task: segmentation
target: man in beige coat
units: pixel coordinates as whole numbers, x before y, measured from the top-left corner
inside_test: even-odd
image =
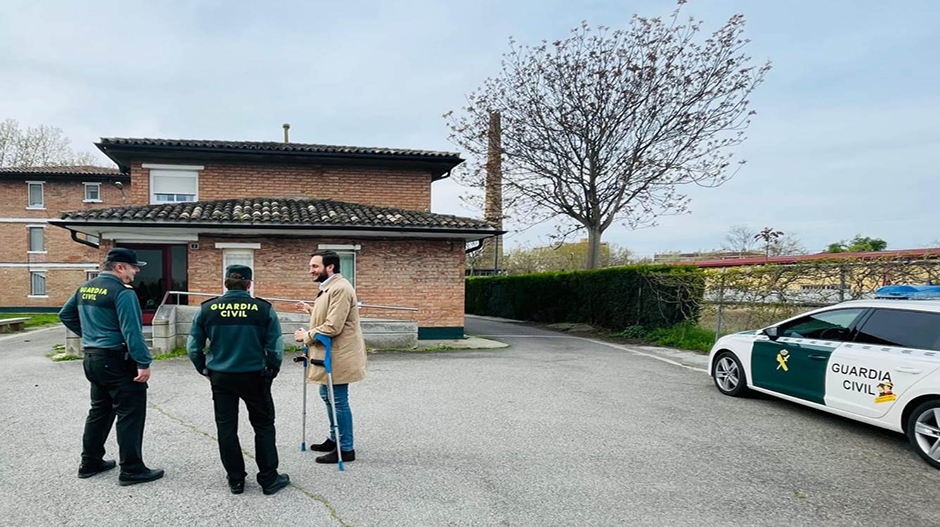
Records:
[[[366,372],[366,352],[359,321],[358,301],[352,285],[340,273],[340,258],[334,251],[318,251],[312,255],[309,264],[309,271],[314,280],[319,283],[319,291],[313,307],[303,302],[297,302],[297,308],[311,315],[310,330],[298,329],[294,335],[295,341],[304,343],[308,348],[308,358],[323,360],[326,350],[314,337],[317,333],[332,338],[332,371],[336,412],[340,437],[340,448],[344,462],[355,461],[352,414],[348,402],[348,384],[364,379]],[[316,458],[317,463],[338,463],[335,436],[332,432],[332,416],[329,405],[326,371],[322,368],[312,366],[308,371],[307,381],[320,385],[320,396],[326,404],[328,418],[331,426],[330,437],[322,443],[310,446],[311,450],[329,453]]]

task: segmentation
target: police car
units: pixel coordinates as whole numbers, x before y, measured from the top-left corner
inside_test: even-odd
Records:
[[[916,452],[932,466],[940,469],[940,286],[889,286],[877,290],[875,299],[851,301],[806,313],[760,330],[737,333],[719,338],[709,354],[709,370],[719,391],[728,396],[740,396],[752,390],[906,434]]]

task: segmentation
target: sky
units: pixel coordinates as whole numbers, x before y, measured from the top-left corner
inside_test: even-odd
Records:
[[[593,25],[625,27],[633,14],[668,17],[676,5],[670,1],[579,1],[541,0],[454,2],[422,0],[383,2],[128,1],[64,2],[0,0],[0,119],[15,118],[24,126],[47,125],[62,128],[76,150],[95,152],[103,165],[109,161],[92,146],[101,136],[280,141],[283,123],[290,122],[293,142],[412,148],[453,151],[443,113],[460,108],[468,94],[497,73],[510,36],[525,45],[564,37],[584,19]],[[753,62],[772,61],[773,69],[751,99],[755,115],[745,143],[734,149],[735,158],[748,161],[732,180],[718,188],[690,188],[691,213],[660,218],[657,226],[635,230],[615,224],[603,238],[644,257],[658,252],[707,250],[719,247],[731,226],[771,227],[797,237],[812,253],[856,234],[885,239],[891,249],[940,246],[940,175],[936,159],[940,153],[940,23],[940,2],[692,0],[682,11],[703,20],[706,32],[719,28],[733,13],[744,13]],[[432,186],[432,212],[481,217],[459,199],[470,190],[446,179]],[[545,245],[554,229],[550,223],[529,228],[511,222],[506,247]]]

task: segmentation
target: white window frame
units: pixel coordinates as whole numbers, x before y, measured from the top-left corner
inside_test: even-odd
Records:
[[[46,254],[47,252],[45,242],[45,225],[27,225],[28,249],[26,254]],[[42,244],[42,250],[37,251],[32,249],[32,229],[43,229]]]
[[[195,190],[194,201],[199,201],[199,171],[203,170],[205,166],[199,165],[176,165],[154,164],[145,163],[141,166],[149,170],[149,184],[150,204],[155,205],[159,204],[188,203],[188,201],[157,201],[154,189],[154,177],[159,175],[159,171],[190,172],[195,182]]]
[[[87,270],[85,271],[86,275],[86,281],[89,281],[93,279],[98,277],[100,274],[100,270]]]
[[[47,279],[47,271],[44,269],[40,270],[31,270],[29,273],[30,286],[29,289],[30,293],[27,298],[49,298],[48,294]],[[43,284],[44,290],[42,294],[36,294],[33,287],[34,286],[33,279],[34,275],[38,275],[42,276],[43,280]]]
[[[83,182],[83,188],[84,192],[83,201],[85,203],[98,203],[102,202],[101,195],[101,182]],[[88,197],[88,192],[90,187],[97,187],[97,192],[98,198],[92,199]]]
[[[225,271],[227,267],[226,257],[230,255],[248,255],[250,258],[250,262],[249,266],[252,270],[252,283],[249,290],[250,296],[254,296],[255,271],[254,260],[254,247],[230,247],[222,249],[222,260],[221,277],[223,294],[227,291],[224,285],[225,277]],[[256,245],[254,244],[224,244],[227,245]]]
[[[318,250],[331,250],[335,252],[339,255],[352,255],[353,263],[353,273],[350,275],[345,272],[341,265],[340,274],[347,279],[355,288],[356,280],[356,273],[358,266],[358,252],[361,248],[361,244],[318,244]]]
[[[46,210],[44,198],[44,181],[26,181],[27,185],[27,210]],[[40,189],[41,203],[40,205],[30,205],[30,190],[32,185],[39,185]]]

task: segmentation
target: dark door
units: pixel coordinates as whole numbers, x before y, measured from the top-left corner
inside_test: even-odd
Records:
[[[132,249],[137,252],[139,260],[147,262],[146,266],[141,267],[133,283],[136,292],[142,309],[144,325],[150,325],[157,309],[161,303],[167,290],[186,291],[188,286],[188,278],[187,245],[121,244],[120,246]],[[170,295],[166,303],[186,303],[186,298]]]

